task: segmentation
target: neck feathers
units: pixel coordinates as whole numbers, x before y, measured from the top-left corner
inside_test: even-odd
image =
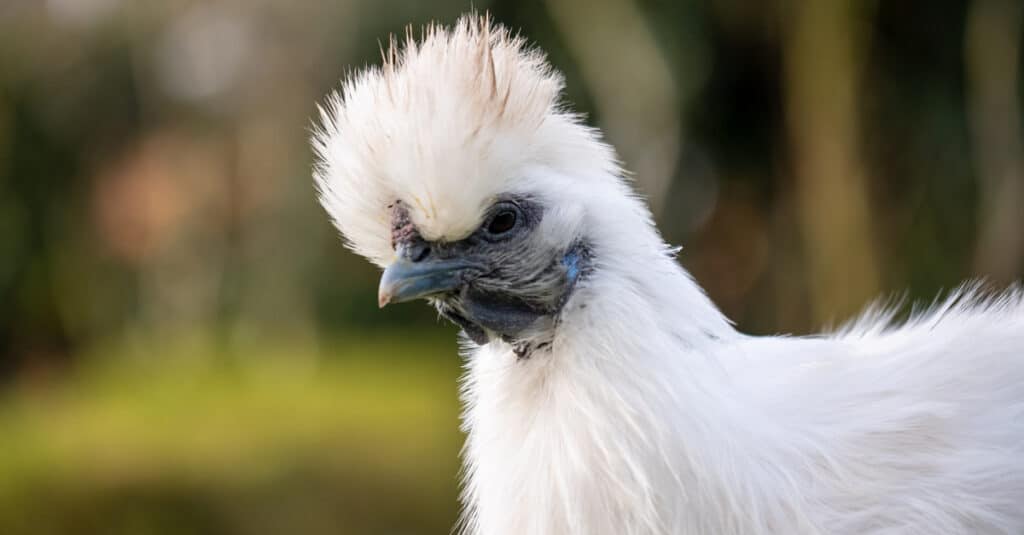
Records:
[[[666,494],[684,491],[683,481],[693,481],[703,465],[699,442],[678,440],[680,436],[702,436],[710,424],[702,414],[687,414],[690,407],[713,405],[702,398],[720,391],[721,371],[708,359],[712,346],[737,335],[690,278],[672,259],[663,255],[658,258],[634,258],[636,275],[595,259],[594,271],[580,285],[566,304],[551,347],[524,360],[516,358],[509,347],[494,343],[478,348],[470,358],[469,369],[463,383],[464,427],[468,433],[466,448],[465,523],[471,534],[556,533],[659,533],[668,519],[660,518],[662,500],[684,503],[686,497]],[[655,421],[653,415],[680,414],[679,421]],[[663,383],[672,384],[671,388],[651,387]],[[694,463],[680,463],[679,459],[693,459]]]

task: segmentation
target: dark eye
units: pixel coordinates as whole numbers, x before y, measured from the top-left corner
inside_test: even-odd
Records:
[[[511,209],[503,209],[492,217],[486,228],[488,233],[494,235],[500,235],[508,232],[516,227],[518,220],[518,216],[517,212]]]

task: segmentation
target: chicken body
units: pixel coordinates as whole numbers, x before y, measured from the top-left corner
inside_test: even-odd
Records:
[[[520,363],[499,346],[484,346],[471,355],[466,387],[469,475],[467,524],[470,533],[689,534],[794,533],[1007,534],[1024,533],[1024,309],[1018,295],[979,301],[966,291],[902,326],[891,327],[884,316],[867,317],[846,332],[807,338],[741,336],[724,324],[695,337],[685,315],[672,315],[673,303],[659,301],[670,281],[642,275],[631,279],[637,287],[623,291],[624,280],[604,282],[619,288],[605,302],[601,288],[590,288],[589,305],[573,319],[572,333],[549,353]],[[661,275],[684,287],[692,283],[667,265]]]
[[[538,52],[488,21],[471,15],[452,28],[430,27],[422,39],[388,51],[384,66],[355,73],[326,104],[313,143],[319,159],[315,174],[321,201],[351,248],[383,268],[379,304],[425,298],[463,330],[467,370],[462,392],[466,433],[463,532],[470,535],[987,534],[1024,534],[1024,303],[1020,290],[985,298],[969,287],[898,327],[886,313],[869,313],[842,332],[803,338],[756,338],[738,333],[679,264],[654,225],[647,205],[634,194],[610,146],[558,101],[563,81]]]

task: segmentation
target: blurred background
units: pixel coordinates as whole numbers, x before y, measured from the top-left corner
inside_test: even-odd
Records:
[[[447,533],[457,514],[458,423],[456,333],[422,304],[376,310],[377,270],[345,250],[314,199],[308,138],[316,104],[349,70],[377,62],[386,35],[433,20],[452,22],[470,1],[368,0],[276,1],[264,0],[2,0],[0,9],[0,533],[79,534],[432,534]],[[473,5],[530,38],[568,78],[567,99],[615,143],[670,242],[684,246],[680,259],[741,329],[750,333],[808,332],[842,322],[874,298],[896,295],[924,301],[972,276],[1005,286],[1024,275],[1024,186],[1020,102],[1024,4],[1016,0],[857,1],[779,0],[474,0]]]

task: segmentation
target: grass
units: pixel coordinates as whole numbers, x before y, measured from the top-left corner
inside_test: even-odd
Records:
[[[401,342],[384,336],[371,340],[340,339],[324,355],[279,348],[235,358],[172,347],[140,359],[118,349],[86,360],[94,364],[46,387],[21,387],[8,392],[0,407],[0,533],[99,533],[108,534],[209,533],[244,534],[285,533],[319,534],[447,533],[455,518],[459,445],[456,390],[458,363],[453,342],[418,338]]]

